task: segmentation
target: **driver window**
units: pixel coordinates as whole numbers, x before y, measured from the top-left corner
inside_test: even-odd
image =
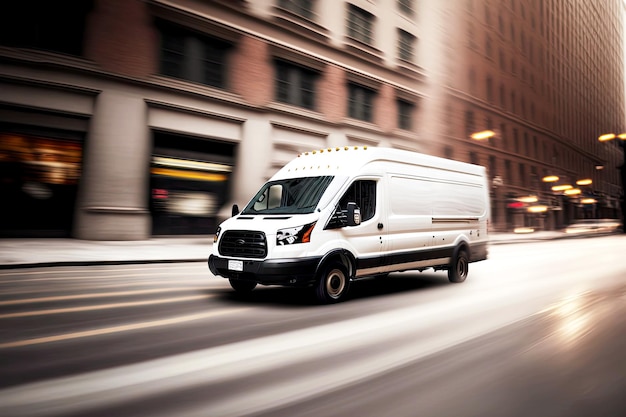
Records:
[[[374,217],[376,206],[376,181],[372,180],[358,180],[351,185],[339,202],[339,207],[342,212],[347,212],[347,204],[350,202],[355,202],[360,209],[362,222],[366,221]]]
[[[270,209],[280,207],[282,198],[283,190],[281,185],[273,185],[264,192],[258,199],[254,204],[254,209],[258,211]]]

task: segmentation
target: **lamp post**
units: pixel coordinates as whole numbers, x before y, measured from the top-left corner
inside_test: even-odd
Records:
[[[496,231],[499,227],[500,213],[498,190],[500,188],[505,184],[501,176],[496,174],[495,166],[489,165],[489,174],[492,178],[490,185],[490,204],[492,212],[492,226]],[[477,142],[490,142],[491,140],[499,137],[499,133],[497,130],[488,129],[471,133],[469,136],[470,139]]]
[[[560,180],[559,176],[555,175],[546,175],[541,180],[546,186],[549,191],[546,192],[546,200],[549,200],[550,209],[549,220],[549,229],[558,229],[560,225],[560,221],[558,219],[558,213],[554,210],[558,207],[560,210],[560,202],[558,201],[554,191],[550,188],[552,183],[553,185]]]
[[[620,166],[622,194],[621,197],[621,203],[622,229],[623,233],[626,233],[626,133],[622,133],[617,135],[613,133],[605,134],[598,137],[599,142],[603,142],[610,141],[615,139],[619,139],[619,145],[622,149],[623,153],[623,162],[621,166]]]

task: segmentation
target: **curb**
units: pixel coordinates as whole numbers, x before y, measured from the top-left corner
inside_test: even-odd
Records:
[[[8,264],[0,264],[0,270],[5,270],[35,268],[70,267],[75,266],[99,266],[122,265],[161,264],[207,262],[208,256],[204,258],[159,259],[127,260],[96,260],[74,261],[56,261]],[[539,237],[532,237],[503,240],[499,240],[490,241],[488,245],[492,246],[534,242],[541,241],[558,240],[608,236],[622,234],[621,230],[612,232],[588,234],[590,233],[571,234],[564,234],[561,236]]]

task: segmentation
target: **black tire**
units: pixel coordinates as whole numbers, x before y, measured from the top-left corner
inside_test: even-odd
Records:
[[[338,262],[335,262],[328,265],[323,269],[316,283],[315,290],[316,298],[322,303],[327,304],[339,302],[345,298],[350,286],[350,281],[344,265]]]
[[[249,281],[230,278],[229,281],[231,286],[237,293],[242,294],[248,294],[256,287],[257,283],[253,281]]]
[[[467,277],[469,269],[469,257],[468,252],[464,249],[458,249],[453,257],[449,266],[448,271],[448,277],[450,282],[456,283],[460,283],[465,281]]]

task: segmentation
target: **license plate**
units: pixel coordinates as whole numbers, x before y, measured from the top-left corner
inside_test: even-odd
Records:
[[[228,268],[229,270],[242,272],[243,270],[243,261],[235,260],[229,260],[228,263]]]

